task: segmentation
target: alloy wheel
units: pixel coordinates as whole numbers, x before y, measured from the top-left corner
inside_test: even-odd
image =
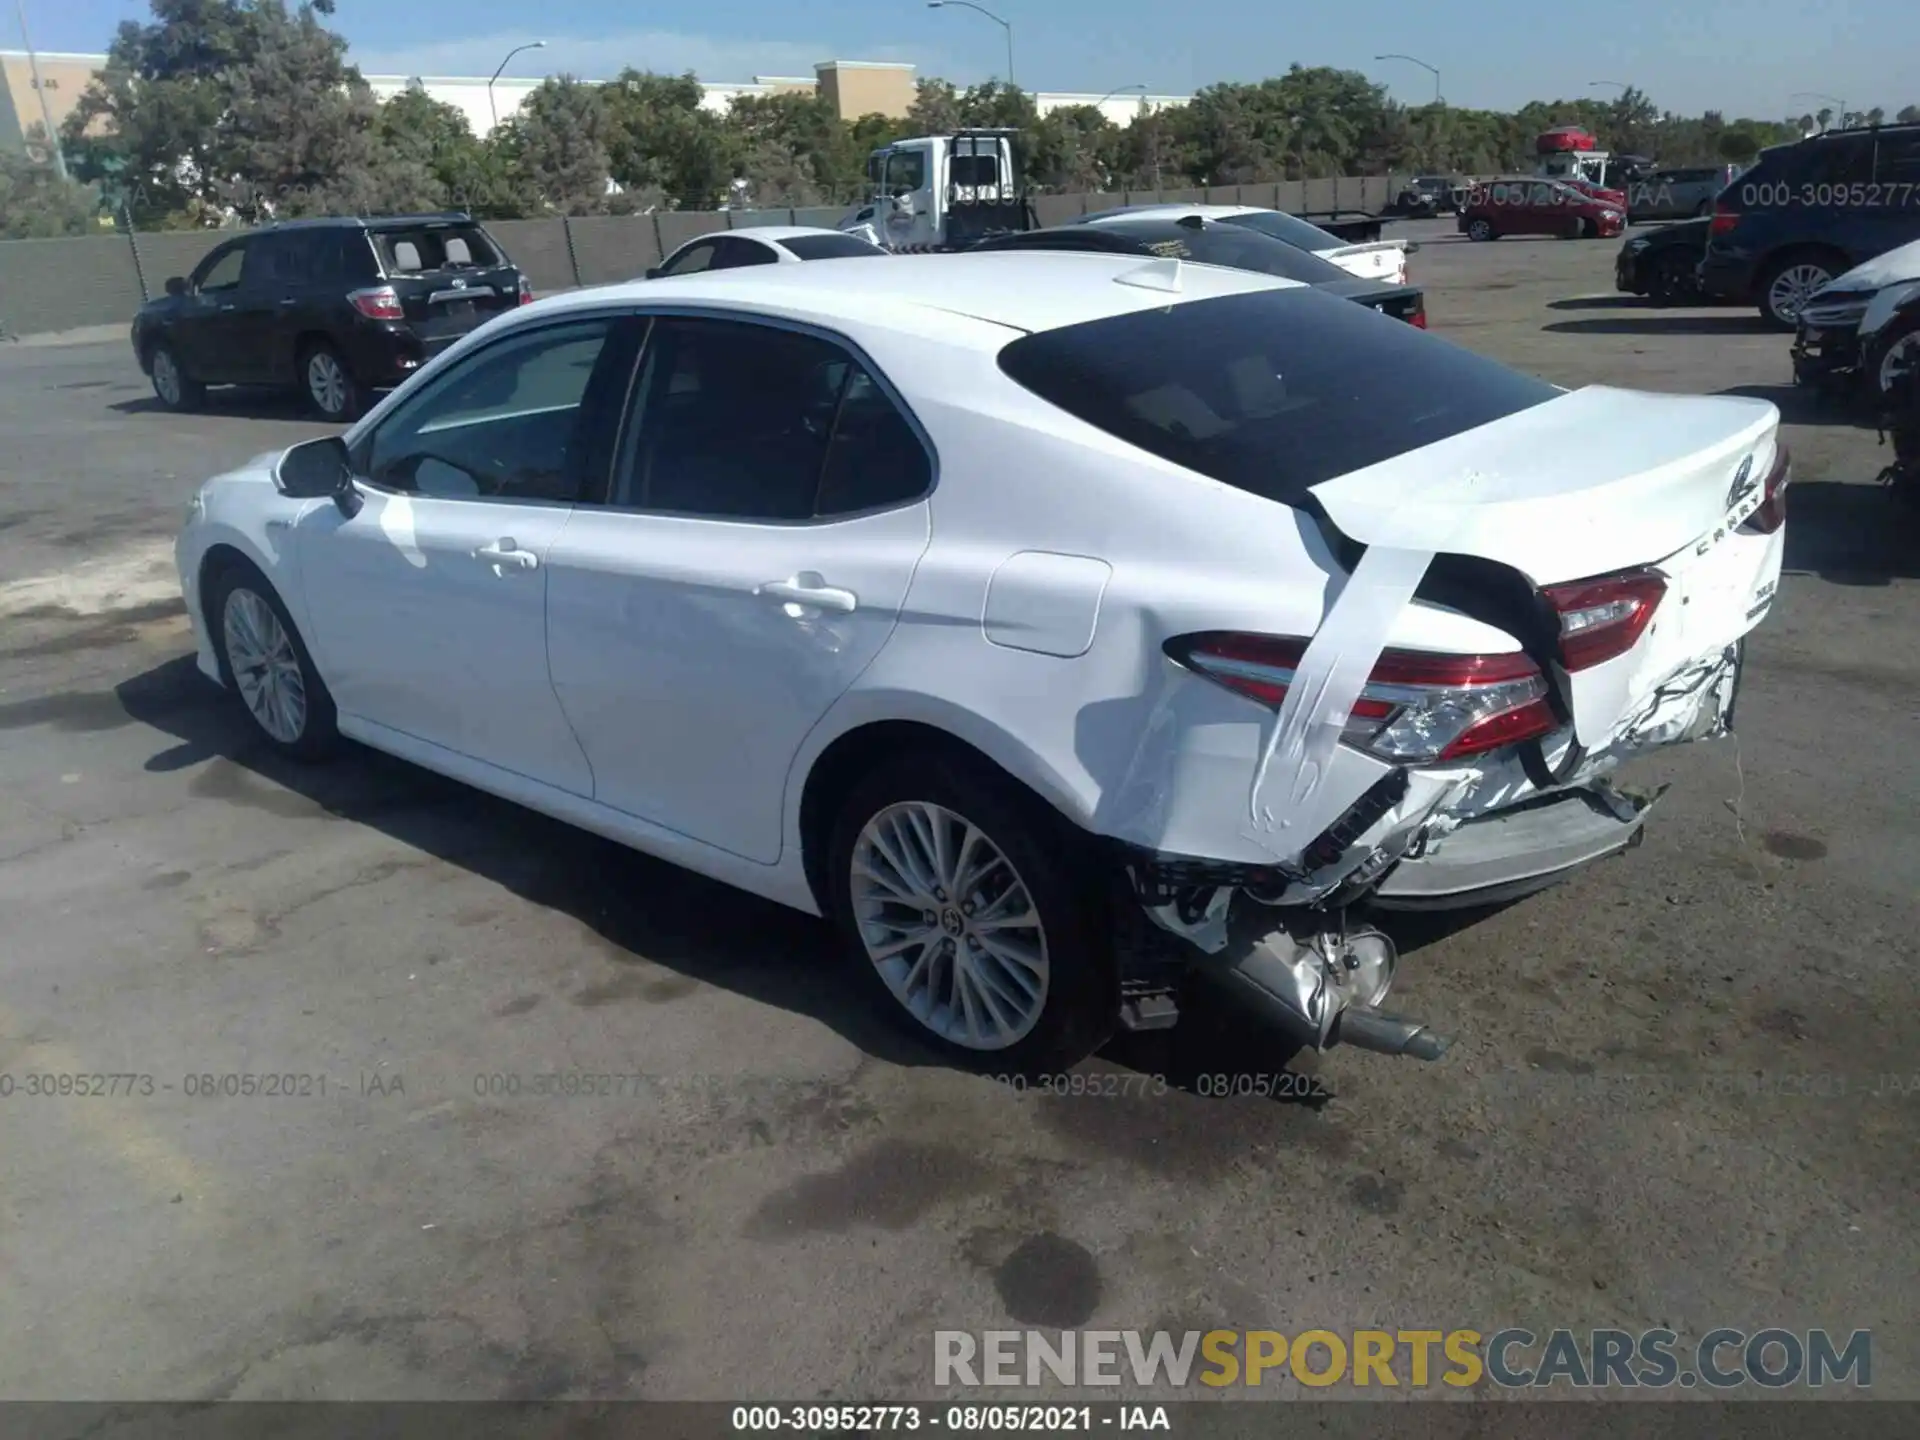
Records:
[[[1914,331],[1897,339],[1889,346],[1881,357],[1876,379],[1881,397],[1891,397],[1916,364],[1920,364],[1920,331]]]
[[[319,349],[309,357],[306,370],[309,392],[316,406],[326,415],[335,416],[343,412],[346,405],[348,382],[340,363],[332,353]]]
[[[1813,292],[1833,278],[1823,266],[1810,262],[1801,262],[1786,267],[1774,278],[1768,289],[1767,303],[1773,314],[1784,322],[1797,322],[1800,311]]]
[[[165,404],[171,407],[180,405],[182,391],[181,376],[171,351],[160,349],[152,356],[152,380],[157,393]]]
[[[239,694],[257,723],[271,738],[285,745],[297,744],[306,728],[308,707],[305,682],[297,651],[272,606],[252,589],[237,585],[228,595],[221,620],[227,659]]]
[[[851,895],[855,920],[865,952],[891,993],[920,1023],[948,1042],[975,1051],[998,1051],[1013,1046],[1032,1032],[1046,1006],[1050,975],[1047,936],[1029,888],[1007,857],[977,825],[941,806],[917,801],[893,804],[873,816],[861,830],[851,853]]]

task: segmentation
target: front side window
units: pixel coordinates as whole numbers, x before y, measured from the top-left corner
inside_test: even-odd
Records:
[[[238,244],[217,252],[205,261],[195,279],[195,289],[202,293],[208,293],[231,290],[240,285],[247,249],[245,244]]]
[[[1060,409],[1159,458],[1279,503],[1298,504],[1313,485],[1384,461],[1557,397],[1554,387],[1368,308],[1309,288],[1299,287],[1186,302],[1041,332],[1013,341],[1000,352],[999,364],[1008,377]]]
[[[738,268],[777,263],[778,257],[765,245],[757,241],[729,237],[716,242],[716,257],[711,268],[716,269]]]
[[[634,409],[615,472],[612,501],[615,506],[738,521],[798,521],[849,513],[912,498],[924,492],[932,478],[926,451],[889,396],[847,351],[826,339],[765,325],[717,319],[665,318],[656,321],[648,337]]]
[[[894,151],[887,156],[885,189],[892,195],[897,196],[918,192],[926,186],[926,156],[920,151]]]
[[[363,445],[357,468],[371,482],[386,489],[432,497],[570,502],[577,497],[583,461],[581,427],[589,386],[615,323],[608,318],[531,329],[486,347],[433,380],[396,410]]]

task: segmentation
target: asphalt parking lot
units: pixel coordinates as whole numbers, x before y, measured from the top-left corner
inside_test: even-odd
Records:
[[[1348,1051],[1298,1058],[1284,1083],[1274,1042],[1209,1008],[1168,1037],[1123,1043],[1085,1067],[1124,1078],[1092,1094],[1039,1096],[940,1068],[854,1006],[813,923],[373,754],[302,772],[267,757],[192,666],[169,550],[185,501],[207,473],[318,430],[285,403],[232,398],[191,419],[160,413],[124,343],[0,347],[0,1076],[15,1077],[0,1105],[0,1396],[9,1398],[930,1397],[936,1328],[1617,1328],[1873,1330],[1873,1394],[1920,1399],[1920,1027],[1913,986],[1920,894],[1920,527],[1902,526],[1873,478],[1887,457],[1870,428],[1804,411],[1788,391],[1787,341],[1741,310],[1653,310],[1612,295],[1613,242],[1461,241],[1430,225],[1414,265],[1436,332],[1558,382],[1765,395],[1784,407],[1796,463],[1783,598],[1753,643],[1737,741],[1694,747],[1657,764],[1671,785],[1640,848],[1546,894],[1466,924],[1392,924],[1406,953],[1399,1005],[1458,1037],[1436,1066]],[[26,1075],[123,1075],[118,1096],[28,1096]],[[613,1095],[530,1094],[541,1075],[624,1076]],[[222,1093],[236,1075],[281,1077],[282,1094]]]

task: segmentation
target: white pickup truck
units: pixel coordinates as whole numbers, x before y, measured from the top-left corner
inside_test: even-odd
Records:
[[[988,236],[1039,228],[1022,187],[1013,144],[1014,131],[1007,129],[968,129],[948,135],[908,138],[872,152],[867,163],[868,197],[840,220],[838,230],[860,235],[889,250],[903,253],[965,249]]]

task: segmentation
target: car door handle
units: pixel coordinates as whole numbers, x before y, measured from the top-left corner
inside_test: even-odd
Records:
[[[787,603],[840,613],[852,613],[857,607],[857,596],[851,591],[829,586],[817,575],[804,573],[784,581],[768,582],[757,587],[755,594]]]
[[[480,547],[473,551],[474,558],[484,560],[498,569],[514,568],[531,571],[539,566],[538,556],[532,552],[518,549],[511,538],[504,538],[498,541]]]

